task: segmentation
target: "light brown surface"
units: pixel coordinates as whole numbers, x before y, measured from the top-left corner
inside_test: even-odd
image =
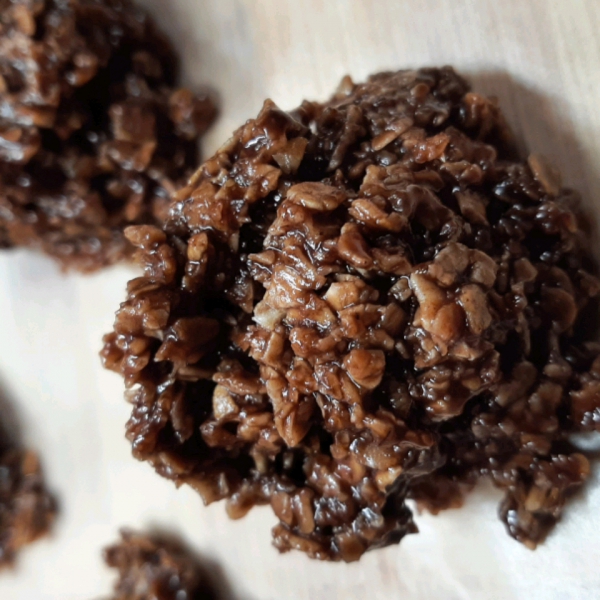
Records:
[[[5,317],[0,320],[0,384],[20,403],[24,432],[43,457],[50,485],[60,494],[63,511],[53,540],[41,542],[22,553],[19,571],[0,576],[0,599],[66,600],[98,597],[110,590],[110,577],[99,559],[99,548],[113,539],[119,526],[172,525],[201,551],[221,562],[240,599],[413,599],[596,598],[600,589],[600,542],[600,484],[597,470],[587,492],[572,503],[566,518],[544,546],[532,553],[508,538],[496,516],[497,494],[485,489],[471,496],[466,510],[416,518],[422,533],[405,539],[400,546],[370,553],[357,565],[318,564],[297,553],[280,557],[270,545],[269,527],[275,522],[268,509],[256,510],[241,522],[229,522],[221,505],[204,508],[194,491],[175,488],[132,459],[122,433],[129,407],[123,402],[121,380],[101,370],[97,354],[102,332],[107,331],[131,270],[122,267],[90,278],[62,277],[47,259],[24,252],[0,255],[0,309]],[[223,116],[207,140],[207,152],[215,149],[244,119],[256,114],[267,95],[285,108],[293,108],[303,97],[325,99],[346,72],[358,80],[375,70],[450,63],[471,78],[477,90],[498,95],[511,123],[531,150],[546,153],[562,166],[565,182],[582,190],[588,210],[600,221],[600,37],[600,3],[595,0],[493,0],[465,1],[403,0],[148,0],[161,22],[187,53],[184,62],[188,84],[210,82],[221,94]]]

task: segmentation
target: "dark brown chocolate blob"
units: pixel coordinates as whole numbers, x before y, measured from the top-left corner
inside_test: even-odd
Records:
[[[198,139],[215,117],[215,106],[207,94],[195,96],[188,89],[177,89],[177,58],[171,46],[146,15],[127,0],[0,0],[0,247],[25,246],[37,247],[60,261],[64,267],[91,271],[128,257],[132,250],[123,235],[123,227],[132,224],[162,224],[171,192],[184,183],[199,162]]]
[[[35,453],[21,448],[7,437],[2,415],[0,415],[0,569],[13,565],[17,554],[22,547],[47,534],[53,524],[56,514],[56,502],[46,488],[39,460]]]
[[[146,535],[123,529],[120,541],[104,550],[104,559],[108,566],[118,570],[119,577],[114,586],[113,600],[215,600],[219,597],[206,573],[206,567],[178,540],[155,535]]]
[[[522,161],[514,154],[512,136],[495,101],[476,93],[449,67],[377,74],[358,86],[346,78],[329,103],[306,102],[289,114],[267,101],[258,117],[241,127],[175,197],[164,232],[150,225],[126,230],[145,273],[132,281],[102,353],[105,366],[123,374],[133,408],[126,430],[137,459],[148,461],[160,475],[194,487],[207,503],[226,498],[229,516],[239,518],[255,504],[270,504],[279,520],[272,534],[279,550],[300,549],[314,558],[353,561],[368,550],[396,542],[416,529],[405,501],[410,498],[434,512],[461,505],[463,491],[485,476],[506,493],[500,512],[510,534],[532,548],[542,540],[561,514],[566,498],[589,474],[588,460],[569,443],[570,433],[600,429],[600,346],[592,340],[599,284],[577,216],[577,193],[562,187],[557,173],[538,155]]]

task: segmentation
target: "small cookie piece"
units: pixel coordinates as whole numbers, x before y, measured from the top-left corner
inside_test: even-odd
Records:
[[[0,0],[0,247],[24,246],[37,247],[60,261],[63,267],[91,271],[129,257],[131,248],[121,232],[126,225],[144,223],[162,224],[171,193],[186,180],[199,161],[198,140],[215,118],[215,106],[207,94],[195,96],[187,89],[177,89],[177,58],[169,42],[145,14],[128,0]]]
[[[202,567],[194,556],[179,542],[159,536],[145,535],[128,530],[121,530],[121,542],[104,549],[104,558],[107,565],[118,570],[119,578],[115,584],[112,600],[216,600],[217,596]]]
[[[56,514],[56,502],[46,489],[38,457],[34,452],[12,448],[4,448],[0,453],[0,568],[12,565],[19,550],[24,546],[47,534],[53,524]]]

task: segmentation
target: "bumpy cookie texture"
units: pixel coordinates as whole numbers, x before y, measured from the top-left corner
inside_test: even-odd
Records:
[[[185,182],[198,163],[198,139],[215,117],[215,107],[207,95],[194,96],[188,89],[175,89],[178,62],[170,45],[149,19],[127,0],[0,0],[0,247],[29,246],[40,248],[66,266],[88,272],[130,256],[131,248],[121,232],[129,223],[163,223],[170,193]]]
[[[17,553],[25,545],[48,533],[56,514],[56,507],[54,499],[46,490],[38,458],[33,452],[20,450],[10,446],[5,446],[0,443],[0,569],[13,564]]]
[[[122,541],[105,549],[104,556],[107,565],[118,570],[119,578],[114,587],[113,600],[214,600],[218,597],[196,558],[178,541],[158,536],[149,536],[124,529],[121,533]]]
[[[175,199],[165,230],[138,226],[127,231],[146,273],[131,282],[103,351],[104,365],[123,374],[134,410],[126,428],[136,458],[150,462],[160,475],[195,487],[207,503],[227,497],[230,517],[239,518],[255,504],[270,503],[279,521],[272,534],[279,550],[299,549],[318,559],[357,560],[364,551],[396,542],[416,529],[404,500],[412,498],[433,512],[461,505],[463,491],[484,476],[506,491],[500,514],[512,536],[534,548],[560,516],[566,498],[589,474],[588,460],[568,442],[571,432],[600,429],[600,346],[590,341],[599,287],[575,213],[578,194],[561,186],[558,175],[541,157],[515,158],[509,130],[495,102],[476,93],[450,68],[377,74],[359,86],[345,79],[334,97],[325,104],[306,102],[289,115],[268,101],[256,119],[248,122],[202,167]]]

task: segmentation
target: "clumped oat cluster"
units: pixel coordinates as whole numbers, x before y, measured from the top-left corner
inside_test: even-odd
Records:
[[[132,223],[162,223],[171,192],[184,183],[199,162],[198,139],[215,117],[215,106],[206,95],[194,96],[188,89],[176,89],[177,59],[170,45],[146,15],[126,0],[0,0],[0,247],[25,246],[37,247],[59,260],[65,266],[89,272],[129,256],[131,249],[121,230]]]
[[[218,596],[216,591],[206,575],[206,568],[180,541],[162,536],[142,534],[126,529],[121,532],[121,541],[104,549],[104,558],[107,565],[117,570],[118,578],[114,586],[113,600],[217,600]]]
[[[133,408],[126,430],[136,457],[149,462],[160,475],[195,488],[207,503],[226,498],[229,516],[241,517],[255,504],[270,504],[279,521],[272,533],[279,550],[299,549],[314,558],[353,561],[367,550],[396,542],[415,530],[407,498],[434,512],[461,504],[462,494],[480,478],[488,478],[505,493],[499,512],[511,536],[534,548],[559,518],[570,491],[583,483],[589,472],[588,460],[568,442],[571,433],[596,429],[600,420],[600,347],[591,341],[599,286],[576,215],[577,193],[562,187],[558,174],[538,155],[521,161],[514,153],[509,130],[495,102],[476,93],[450,68],[377,74],[358,86],[346,79],[327,103],[306,102],[288,114],[267,100],[259,116],[243,125],[174,198],[164,231],[152,226],[132,227],[126,231],[145,273],[131,282],[103,351],[104,365],[123,374]]]
[[[56,515],[56,502],[47,490],[38,457],[31,451],[22,449],[5,439],[4,431],[0,431],[0,569],[13,565],[17,554],[22,547],[47,534],[53,523]]]

